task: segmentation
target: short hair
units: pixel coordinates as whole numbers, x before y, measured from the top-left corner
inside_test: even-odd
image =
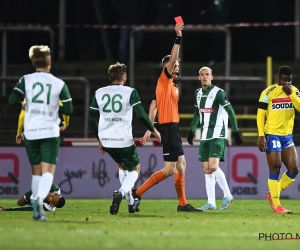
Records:
[[[282,66],[279,68],[278,75],[284,74],[285,75],[292,75],[292,68],[288,66],[284,65],[285,66]]]
[[[165,55],[167,56],[163,57],[162,62],[162,68],[165,64],[169,63],[171,56],[172,55]],[[180,61],[179,57],[177,60],[178,61]]]
[[[121,78],[125,73],[126,75],[126,65],[124,64],[122,64],[118,62],[117,63],[109,66],[108,70],[108,74],[111,81],[112,82],[118,80],[116,81],[121,80]]]
[[[65,204],[65,198],[64,197],[60,197],[60,198],[57,205],[55,206],[58,208],[62,208]]]
[[[29,48],[29,57],[32,63],[35,68],[45,68],[48,66],[49,66],[51,60],[50,49],[48,46],[42,45],[36,45]]]
[[[210,71],[211,75],[212,73],[212,69],[206,66],[205,66],[201,68],[200,67],[199,74],[200,76],[200,72],[205,69]]]

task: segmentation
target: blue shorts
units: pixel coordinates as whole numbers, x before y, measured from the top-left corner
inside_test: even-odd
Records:
[[[293,135],[291,134],[286,136],[282,136],[267,134],[265,135],[266,141],[266,152],[280,152],[285,149],[291,146],[294,146],[293,137]]]

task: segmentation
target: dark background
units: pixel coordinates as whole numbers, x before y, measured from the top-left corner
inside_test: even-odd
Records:
[[[294,21],[294,0],[255,0],[251,1],[243,0],[226,0],[222,16],[214,16],[210,10],[213,5],[213,0],[116,0],[117,4],[114,5],[113,0],[97,0],[98,8],[103,24],[174,24],[173,17],[181,14],[186,24],[250,23],[257,22],[277,22]],[[286,27],[268,27],[230,28],[232,35],[232,62],[264,62],[267,55],[272,55],[275,61],[294,60],[294,26]],[[49,25],[54,29],[56,38],[55,55],[57,59],[58,46],[59,0],[0,0],[0,21],[1,25],[12,24],[28,24],[28,23]],[[66,39],[65,62],[91,61],[102,61],[107,59],[99,29],[83,28],[66,28]],[[217,47],[223,47],[213,43],[223,44],[222,38],[208,33],[185,33],[184,38],[184,49],[183,58],[187,61],[207,61],[212,60]],[[49,44],[49,38],[47,34],[19,33],[8,33],[8,63],[21,63],[28,62],[28,48],[34,44]],[[162,56],[169,53],[175,34],[145,33],[137,57],[138,62],[159,62]],[[96,13],[96,9],[93,0],[66,0],[66,24],[99,24]],[[106,29],[105,33],[109,42],[114,61],[119,59],[118,51],[119,29]],[[207,10],[206,14],[200,15],[201,10]],[[222,61],[222,56],[216,60]],[[223,55],[222,51],[218,51]]]

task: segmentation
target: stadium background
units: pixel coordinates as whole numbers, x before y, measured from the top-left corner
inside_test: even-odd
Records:
[[[73,98],[74,112],[68,130],[62,133],[62,146],[58,170],[54,179],[60,183],[71,177],[74,192],[64,194],[68,197],[86,197],[78,191],[83,185],[92,197],[106,197],[118,184],[115,164],[106,156],[99,155],[96,147],[69,147],[64,143],[67,138],[94,138],[87,126],[85,104],[89,103],[95,89],[108,85],[107,69],[110,64],[120,60],[118,50],[120,25],[174,25],[173,16],[182,15],[186,24],[219,25],[231,24],[229,28],[231,35],[231,65],[230,76],[239,77],[243,80],[222,80],[226,68],[223,48],[224,42],[223,37],[210,33],[184,33],[183,47],[181,64],[182,70],[180,110],[181,115],[189,114],[193,112],[192,94],[199,85],[198,80],[185,80],[196,76],[200,67],[211,63],[214,75],[220,77],[212,83],[224,88],[229,88],[228,96],[237,114],[241,117],[238,121],[245,143],[242,147],[231,146],[228,150],[227,160],[222,166],[228,178],[232,191],[236,190],[236,198],[262,198],[266,190],[267,168],[264,154],[260,153],[256,147],[257,133],[255,116],[259,94],[266,86],[266,56],[272,56],[271,76],[273,80],[280,65],[287,64],[294,68],[294,83],[298,88],[299,68],[300,64],[296,49],[297,33],[299,36],[299,0],[274,1],[249,1],[227,0],[220,19],[208,11],[213,5],[213,1],[204,0],[200,1],[192,0],[187,1],[173,0],[138,1],[130,0],[119,1],[119,6],[125,15],[121,16],[113,1],[82,0],[44,1],[0,0],[0,30],[2,34],[1,48],[2,68],[0,111],[0,197],[18,197],[20,192],[29,187],[29,166],[23,146],[16,146],[14,141],[17,125],[18,111],[8,106],[7,99],[18,78],[34,70],[28,58],[28,48],[34,44],[50,44],[49,34],[42,32],[6,31],[6,50],[4,51],[3,31],[5,27],[50,27],[54,34],[53,66],[52,71],[55,75],[65,77]],[[144,32],[142,42],[136,54],[135,86],[139,93],[146,112],[154,94],[157,76],[160,72],[160,61],[163,56],[170,53],[175,34],[169,33]],[[187,197],[205,198],[203,173],[200,164],[197,160],[197,147],[184,146],[187,157]],[[162,167],[161,147],[139,147],[144,181],[154,171]],[[162,197],[175,198],[175,193],[171,184],[167,182],[149,191],[148,197],[158,198]],[[65,3],[65,11],[64,48],[61,43],[60,14],[61,2]],[[101,186],[97,170],[102,159],[105,163],[107,173],[103,172],[106,185]],[[144,130],[138,120],[133,120],[133,131],[136,138],[144,134]],[[296,145],[300,145],[299,115],[296,115],[295,132],[294,136]],[[185,139],[191,119],[181,119],[182,138]],[[298,180],[286,195],[293,198],[299,196]],[[148,171],[151,158],[151,154],[155,154],[156,167]],[[259,23],[254,27],[242,26],[241,23]],[[242,77],[252,78],[261,80],[246,80]],[[8,59],[4,66],[4,54]],[[127,60],[128,68],[132,67]],[[220,189],[217,196],[221,197]],[[67,181],[64,185],[71,183]],[[206,13],[202,15],[204,9]]]

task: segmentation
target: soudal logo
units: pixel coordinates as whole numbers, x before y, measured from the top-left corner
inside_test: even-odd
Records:
[[[293,109],[294,109],[294,107],[292,103],[290,98],[286,97],[287,98],[277,98],[272,100],[272,109],[275,110]]]
[[[199,109],[201,113],[214,113],[215,109],[214,111],[214,108],[201,108]]]

